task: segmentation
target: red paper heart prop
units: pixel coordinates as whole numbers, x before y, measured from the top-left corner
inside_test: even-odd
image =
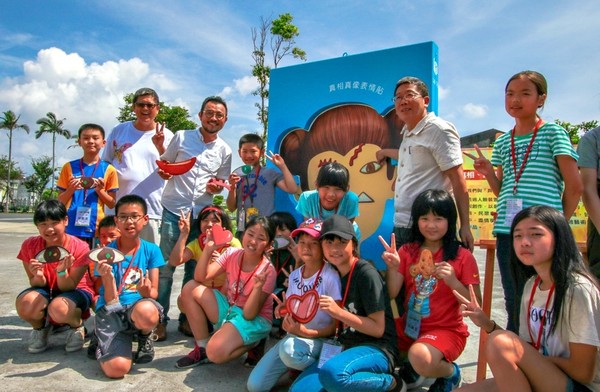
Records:
[[[108,247],[104,247],[102,248],[98,248],[90,251],[88,255],[89,259],[95,262],[105,261],[109,264],[113,264],[122,262],[125,258],[125,255],[123,253],[116,249]]]
[[[80,183],[83,188],[85,189],[89,189],[93,187],[94,185],[94,179],[91,177],[81,177],[80,179]]]
[[[316,290],[313,289],[308,291],[301,296],[293,294],[286,299],[286,308],[280,310],[280,315],[291,314],[296,321],[304,324],[312,320],[317,312],[319,303],[319,296]]]
[[[233,234],[228,230],[224,229],[221,225],[215,224],[212,228],[212,232],[213,240],[216,246],[222,246],[228,244],[233,238]]]
[[[35,259],[42,263],[53,263],[58,262],[68,256],[69,252],[64,248],[60,246],[49,246],[38,253],[35,257]]]
[[[186,173],[195,165],[197,158],[195,157],[190,158],[190,159],[183,161],[171,163],[166,161],[157,160],[156,162],[159,168],[165,172],[172,175],[180,175]]]

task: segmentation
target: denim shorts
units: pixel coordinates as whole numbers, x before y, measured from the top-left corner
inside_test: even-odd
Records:
[[[92,299],[92,295],[86,291],[77,288],[71,291],[63,292],[58,295],[51,297],[49,289],[44,287],[31,287],[22,291],[17,297],[18,298],[24,294],[28,292],[34,291],[38,293],[46,299],[50,304],[50,301],[55,299],[61,297],[68,299],[75,303],[76,307],[80,309],[84,313],[90,309]]]
[[[231,306],[231,311],[229,311],[230,307],[226,297],[217,289],[213,289],[213,292],[217,301],[219,313],[219,319],[214,325],[216,329],[220,328],[224,323],[229,322],[235,327],[242,338],[244,345],[249,345],[267,337],[272,325],[271,322],[260,316],[256,316],[253,320],[248,320],[243,317],[243,309],[237,306]]]

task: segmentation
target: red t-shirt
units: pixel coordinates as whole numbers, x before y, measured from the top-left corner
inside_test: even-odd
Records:
[[[66,243],[64,247],[68,252],[74,256],[75,260],[72,267],[79,267],[83,266],[87,267],[89,263],[88,254],[90,250],[87,243],[75,237],[65,233],[66,239]],[[46,241],[40,236],[35,236],[25,240],[22,245],[17,258],[28,264],[41,251],[46,247]],[[47,288],[60,293],[58,286],[56,271],[57,263],[44,263],[44,275],[48,284]],[[78,288],[87,292],[94,296],[94,284],[86,269],[86,271],[77,285]]]
[[[420,329],[420,334],[429,330],[443,328],[452,329],[469,334],[468,330],[459,311],[459,304],[450,287],[446,285],[444,281],[431,277],[427,274],[428,266],[419,266],[421,251],[419,244],[411,243],[403,246],[398,250],[401,262],[398,270],[404,277],[404,285],[406,292],[404,302],[405,309],[409,309],[409,302],[417,300],[422,302],[421,310],[422,314]],[[456,277],[463,285],[476,284],[480,283],[478,266],[472,253],[460,246],[456,258],[448,261],[454,269]],[[433,263],[443,262],[443,249],[433,254]],[[406,312],[403,317],[406,318]]]

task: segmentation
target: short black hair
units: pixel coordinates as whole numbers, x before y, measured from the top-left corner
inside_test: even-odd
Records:
[[[78,131],[78,138],[80,138],[83,131],[89,129],[96,130],[100,131],[103,138],[104,140],[105,136],[105,131],[103,127],[97,124],[91,123],[86,123],[81,126]]]
[[[258,134],[254,133],[249,133],[242,136],[239,141],[239,149],[241,149],[243,144],[249,143],[254,144],[256,144],[261,151],[264,147],[264,142],[263,140]]]
[[[39,203],[36,207],[33,217],[33,221],[35,225],[48,220],[58,221],[62,221],[68,217],[67,212],[65,205],[61,202],[52,198],[51,200],[45,200]]]
[[[320,168],[317,175],[316,183],[317,187],[330,186],[334,186],[342,189],[345,191],[349,191],[349,172],[347,168],[341,164],[337,162],[330,162]]]
[[[119,210],[122,205],[129,204],[136,204],[141,206],[144,214],[145,216],[147,213],[147,204],[144,198],[134,194],[130,194],[122,197],[118,200],[115,206],[115,214],[118,214]]]
[[[103,228],[109,228],[116,227],[115,218],[114,220],[115,216],[113,215],[106,215],[98,224],[98,231]]]
[[[219,96],[210,96],[206,98],[205,99],[201,106],[200,112],[203,112],[205,107],[207,103],[212,102],[220,104],[224,106],[226,111],[226,116],[228,111],[227,105],[224,99]]]
[[[132,102],[134,104],[136,103],[138,98],[143,96],[147,96],[149,95],[153,97],[156,102],[154,103],[159,104],[160,104],[159,97],[155,90],[154,90],[150,88],[144,87],[139,89],[138,89],[134,94]]]
[[[275,212],[270,215],[269,218],[277,230],[278,229],[283,230],[288,228],[291,232],[297,228],[297,224],[296,220],[292,214],[288,212],[280,211],[282,212]]]

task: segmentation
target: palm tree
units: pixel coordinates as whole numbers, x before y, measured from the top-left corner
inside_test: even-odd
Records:
[[[54,185],[55,175],[55,148],[56,136],[57,134],[66,138],[69,139],[71,138],[71,134],[69,130],[63,128],[63,124],[65,119],[59,120],[54,113],[48,112],[44,118],[40,118],[35,122],[40,126],[35,135],[36,139],[39,139],[43,134],[48,133],[52,133],[53,140],[52,161],[52,182],[51,191],[53,191]]]
[[[8,131],[9,142],[8,163],[7,179],[6,202],[6,207],[5,211],[9,213],[9,208],[11,197],[11,188],[10,184],[11,180],[12,152],[12,142],[13,130],[22,129],[29,133],[30,130],[28,125],[24,124],[19,124],[20,115],[16,117],[15,113],[10,110],[3,113],[3,117],[0,117],[0,129],[7,129]]]

